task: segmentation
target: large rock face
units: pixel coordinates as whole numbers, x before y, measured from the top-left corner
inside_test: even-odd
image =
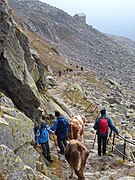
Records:
[[[17,179],[21,179],[26,180],[31,179],[36,180],[37,178],[36,174],[35,173],[30,167],[26,166],[20,158],[13,153],[13,151],[12,151],[4,145],[0,145],[0,162],[1,178],[2,176],[4,180],[5,179],[9,180],[14,179],[14,180]],[[4,176],[5,176],[7,177],[4,178]]]
[[[15,108],[13,102],[3,94],[1,92],[0,95],[0,173],[5,174],[6,174],[7,179],[32,179],[37,178],[35,173],[34,170],[36,170],[36,161],[38,160],[39,156],[37,152],[30,144],[34,138],[34,133],[33,129],[34,127],[34,123],[25,115]]]
[[[14,140],[13,144],[14,150],[18,149],[21,146],[26,143],[30,143],[34,136],[32,138],[33,130],[33,124],[31,120],[30,122],[30,119],[19,111],[17,109],[13,108],[7,108],[2,106],[1,108],[4,113],[3,117],[9,125],[10,129],[11,131],[12,129],[12,135]]]
[[[2,88],[11,98],[16,106],[30,117],[32,118],[36,116],[37,109],[39,106],[39,96],[37,88],[33,79],[30,74],[29,70],[31,70],[34,64],[34,63],[30,57],[30,54],[28,50],[28,45],[27,41],[23,42],[21,37],[23,36],[23,40],[28,40],[27,39],[24,34],[20,35],[20,31],[18,37],[18,29],[15,24],[12,18],[11,14],[11,10],[8,9],[7,5],[0,1],[0,55],[0,88]],[[24,52],[25,49],[25,54]]]
[[[120,41],[116,41],[113,37],[106,35],[100,32],[84,23],[80,22],[63,11],[49,5],[41,2],[37,0],[33,1],[27,0],[20,1],[16,0],[9,0],[10,6],[14,9],[15,13],[15,17],[21,17],[22,20],[17,22],[28,30],[33,32],[39,35],[43,38],[43,37],[53,43],[53,45],[56,45],[58,51],[66,58],[71,62],[76,64],[87,68],[89,67],[98,75],[104,78],[112,77],[118,80],[118,81],[126,86],[135,89],[134,71],[135,61],[134,62],[135,50],[135,42],[132,42],[132,47],[129,39],[126,44]]]
[[[4,118],[0,118],[0,143],[3,144],[4,144],[8,147],[13,150],[14,148],[13,138],[12,133],[12,129],[10,129],[9,124]]]

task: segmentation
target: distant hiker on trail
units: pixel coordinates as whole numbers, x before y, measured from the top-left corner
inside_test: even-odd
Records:
[[[83,71],[83,67],[81,67],[81,71]]]
[[[70,68],[69,71],[70,72],[72,72],[74,70]]]
[[[40,127],[41,128],[37,129],[36,135],[38,138],[38,143],[41,144],[42,149],[43,153],[42,153],[45,158],[50,162],[54,162],[53,161],[51,158],[50,154],[49,139],[49,133],[52,133],[52,131],[48,125],[47,126],[45,122],[42,122]]]
[[[106,153],[106,148],[108,133],[108,127],[112,130],[118,135],[118,131],[114,125],[113,126],[112,120],[108,117],[106,115],[106,111],[107,110],[103,109],[99,112],[101,113],[101,117],[97,118],[95,125],[93,127],[96,131],[97,129],[98,141],[98,155],[101,156],[101,144],[102,146],[102,150],[104,156]]]
[[[66,74],[66,69],[64,69],[63,72],[63,74]]]
[[[51,130],[55,131],[56,137],[57,135],[57,140],[58,146],[60,149],[61,150],[57,153],[63,154],[61,155],[64,155],[64,150],[67,144],[67,140],[69,128],[69,124],[67,119],[61,116],[59,111],[57,111],[56,110],[55,115],[57,118],[55,122],[54,121],[54,126],[51,127]]]
[[[60,78],[62,74],[61,70],[60,69],[58,72],[59,76]]]

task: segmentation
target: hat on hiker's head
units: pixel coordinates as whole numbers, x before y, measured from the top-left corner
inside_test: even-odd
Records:
[[[60,116],[60,112],[58,111],[56,111],[55,114],[56,117]]]
[[[105,108],[100,111],[101,115],[106,114],[106,109]]]
[[[46,123],[44,122],[41,123],[41,128],[46,128]]]

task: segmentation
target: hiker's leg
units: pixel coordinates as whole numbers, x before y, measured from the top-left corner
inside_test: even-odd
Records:
[[[63,153],[64,153],[64,147],[61,139],[57,138],[57,142],[60,149],[60,152]]]
[[[99,134],[98,136],[98,155],[101,156],[101,144],[102,138]]]
[[[47,151],[45,143],[41,144],[41,145],[44,157],[45,156],[47,156]]]
[[[107,137],[106,135],[103,139],[103,155],[107,154],[106,153],[106,147],[107,141]]]
[[[50,151],[49,142],[48,140],[45,144],[46,146],[47,154],[46,158],[49,162],[53,162],[52,158],[51,160]]]
[[[45,144],[46,146],[47,156],[50,156],[50,150],[49,143],[48,140]]]
[[[67,146],[67,141],[65,137],[63,140],[62,140],[65,147]]]

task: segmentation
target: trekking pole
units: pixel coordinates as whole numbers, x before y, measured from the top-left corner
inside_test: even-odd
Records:
[[[60,156],[58,152],[58,148],[56,140],[54,134],[52,134],[52,135],[54,142],[57,152],[58,158],[60,161]]]
[[[109,136],[111,139],[112,135],[112,131],[111,129]]]
[[[92,149],[94,149],[95,143],[96,141],[96,137],[97,133],[96,131],[93,144]],[[96,118],[97,119],[100,113],[101,112],[99,112]]]
[[[109,143],[109,139],[110,141],[112,136],[112,131],[111,129],[109,136],[107,140],[107,145]]]
[[[95,133],[94,141],[93,144],[92,148],[93,150],[95,145],[96,139],[96,135],[98,134]]]

